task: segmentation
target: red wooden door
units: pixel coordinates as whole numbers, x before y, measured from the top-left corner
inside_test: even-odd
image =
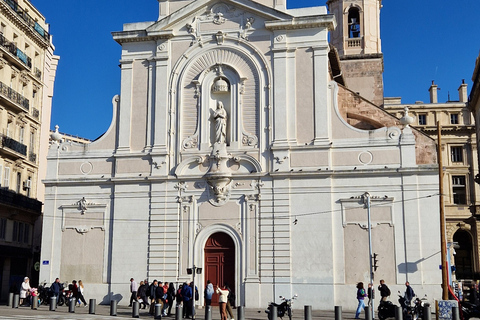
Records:
[[[217,285],[221,287],[224,283],[228,283],[232,291],[235,292],[235,253],[233,240],[225,233],[218,232],[209,237],[205,246],[205,273],[204,285],[206,286],[207,279],[211,281],[215,289]],[[218,305],[218,295],[215,293],[212,298],[212,305]]]

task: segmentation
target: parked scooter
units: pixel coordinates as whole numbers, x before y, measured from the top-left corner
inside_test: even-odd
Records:
[[[423,319],[424,317],[423,313],[424,309],[425,306],[429,306],[430,305],[427,301],[426,295],[421,299],[417,297],[416,298],[414,301],[413,310],[413,319],[415,320],[419,319]]]
[[[270,303],[268,307],[265,311],[267,313],[268,317],[269,320],[272,320],[271,313],[271,307],[272,305],[277,307],[277,317],[281,319],[286,315],[288,316],[290,320],[292,319],[292,311],[291,307],[294,299],[295,299],[299,296],[296,294],[290,299],[288,299],[282,296],[278,297],[283,301],[279,304],[277,304],[273,302]]]
[[[395,313],[396,305],[395,305],[390,301],[380,301],[378,308],[378,318],[381,320],[383,320],[387,318],[391,318],[395,317]]]
[[[461,308],[463,315],[463,320],[468,320],[472,318],[480,318],[480,306],[473,304],[469,302],[463,301],[465,302],[461,302]]]

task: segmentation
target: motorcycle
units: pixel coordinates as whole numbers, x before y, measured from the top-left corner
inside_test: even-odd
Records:
[[[425,300],[427,300],[426,295],[421,299],[417,297],[416,298],[414,302],[413,309],[413,319],[415,320],[419,319],[423,319],[424,315],[423,316],[424,307],[431,305]]]
[[[295,299],[299,296],[296,294],[290,299],[288,299],[282,296],[278,297],[283,301],[279,304],[277,304],[273,302],[270,303],[268,307],[265,311],[267,313],[268,317],[269,320],[272,320],[271,312],[271,308],[272,306],[276,306],[277,310],[277,317],[281,319],[286,315],[288,316],[290,320],[292,319],[292,311],[291,307],[294,299]]]
[[[42,305],[47,305],[49,304],[49,300],[51,296],[50,288],[46,286],[46,282],[44,282],[40,284],[38,288],[38,293],[39,305],[44,304]]]
[[[463,316],[463,320],[468,320],[472,318],[480,318],[480,306],[464,301],[465,302],[461,302],[461,309]]]
[[[395,313],[396,305],[395,305],[390,301],[380,301],[378,308],[378,318],[381,320],[385,320],[383,319],[395,317]]]

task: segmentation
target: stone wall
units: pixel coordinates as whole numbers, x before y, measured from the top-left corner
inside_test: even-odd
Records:
[[[343,118],[351,125],[359,129],[368,130],[372,130],[384,127],[390,127],[395,126],[401,129],[404,128],[399,119],[354,92],[343,86],[339,85],[339,111]],[[412,127],[416,142],[416,162],[418,165],[423,164],[437,164],[436,142],[433,139]]]

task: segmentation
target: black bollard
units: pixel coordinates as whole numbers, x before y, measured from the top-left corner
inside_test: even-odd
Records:
[[[304,319],[307,320],[312,320],[312,307],[309,305],[305,305],[304,308]]]
[[[139,303],[138,301],[134,301],[133,303],[132,310],[132,318],[139,318]]]
[[[8,299],[7,306],[10,306],[8,307],[12,306],[13,303],[14,293],[9,293]]]
[[[245,320],[245,311],[243,306],[238,306],[237,309],[237,320]]]
[[[373,309],[369,306],[366,306],[365,309],[365,319],[368,320],[372,320],[372,310],[370,309]]]
[[[56,297],[50,297],[50,302],[49,311],[55,311],[56,309],[57,300]]]
[[[160,304],[155,304],[154,315],[154,319],[162,319],[162,305]]]
[[[111,300],[110,305],[110,316],[117,316],[117,301],[115,300]]]
[[[178,304],[177,303],[176,308],[175,320],[182,320],[183,318],[183,306]]]
[[[89,299],[89,314],[95,314],[96,303],[96,299]]]
[[[205,307],[205,318],[203,319],[208,320],[212,320],[212,308],[210,305]]]
[[[342,320],[342,306],[336,306],[334,307],[335,313],[335,320]]]
[[[73,298],[69,299],[69,307],[68,312],[71,313],[75,313],[75,309],[76,303],[77,303],[76,298]]]
[[[12,308],[17,308],[19,307],[19,303],[20,299],[19,294],[15,294],[14,297],[13,301]]]
[[[459,309],[457,305],[456,307],[452,307],[452,320],[460,320],[459,311]]]
[[[403,320],[403,311],[402,307],[398,306],[395,306],[395,319],[398,320]]]
[[[426,303],[423,308],[423,320],[431,320],[431,314],[430,305],[427,303]]]
[[[37,310],[38,306],[38,297],[36,296],[32,296],[32,302],[31,309],[33,310]]]
[[[269,320],[277,320],[277,306],[275,306],[272,304],[270,305],[271,319]]]

